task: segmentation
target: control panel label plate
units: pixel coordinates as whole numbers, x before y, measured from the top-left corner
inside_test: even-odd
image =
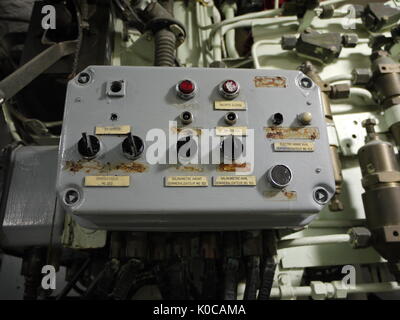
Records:
[[[313,152],[315,149],[315,144],[312,142],[278,142],[274,143],[274,151],[279,152]]]
[[[247,127],[216,127],[216,135],[219,136],[228,136],[232,135],[239,136],[246,136],[247,134]]]
[[[287,86],[287,81],[285,77],[275,76],[277,77],[260,76],[258,76],[254,78],[255,87],[258,88],[286,88]]]
[[[246,110],[247,108],[246,102],[242,101],[215,101],[214,104],[214,109],[217,110]]]
[[[86,176],[84,182],[84,186],[89,187],[129,187],[130,185],[130,176]]]
[[[95,130],[95,134],[100,135],[120,135],[127,134],[131,132],[131,126],[127,125],[123,125],[119,126],[96,126]]]
[[[257,182],[256,181],[256,176],[218,176],[213,178],[213,185],[216,186],[256,186]]]
[[[168,187],[207,187],[208,185],[208,177],[204,176],[169,176],[165,178],[165,186]]]
[[[293,128],[287,127],[265,127],[266,137],[270,139],[296,139],[315,140],[320,138],[319,129],[314,127],[306,127],[308,128],[300,127]]]

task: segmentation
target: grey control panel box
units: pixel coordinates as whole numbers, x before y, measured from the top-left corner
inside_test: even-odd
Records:
[[[57,186],[58,196],[65,209],[84,227],[109,230],[186,231],[262,229],[298,227],[309,223],[331,198],[335,188],[326,124],[324,118],[319,88],[300,71],[268,70],[92,66],[69,82],[59,156]]]

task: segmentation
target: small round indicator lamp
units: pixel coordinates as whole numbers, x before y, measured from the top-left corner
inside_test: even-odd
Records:
[[[221,83],[219,87],[219,91],[222,96],[227,99],[232,99],[236,98],[239,94],[240,90],[240,84],[233,80],[225,80],[225,81]]]
[[[186,79],[179,82],[176,87],[176,90],[179,97],[185,100],[188,100],[194,97],[196,93],[196,85],[193,81]]]

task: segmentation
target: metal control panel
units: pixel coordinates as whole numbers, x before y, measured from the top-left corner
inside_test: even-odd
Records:
[[[329,151],[328,135],[323,113],[319,88],[300,71],[228,69],[209,69],[93,66],[85,70],[69,83],[67,95],[59,158],[57,188],[60,201],[66,210],[84,227],[111,230],[187,231],[194,230],[235,230],[297,227],[309,223],[331,198],[335,187]]]

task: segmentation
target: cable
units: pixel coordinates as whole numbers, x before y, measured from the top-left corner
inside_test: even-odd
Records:
[[[79,269],[68,283],[61,292],[56,298],[56,300],[60,300],[67,296],[70,291],[74,286],[79,279],[81,275],[85,272],[88,267],[89,267],[91,260],[90,258],[89,258],[85,260],[80,269]]]
[[[246,285],[244,295],[244,300],[256,300],[257,294],[257,290],[259,285],[260,279],[260,258],[257,256],[248,256],[250,257],[246,257],[246,267],[247,271],[246,280]]]
[[[236,49],[235,44],[235,30],[231,30],[226,33],[226,44],[227,48],[228,56],[232,58],[239,58],[239,55]],[[227,20],[234,18],[235,12],[235,4],[234,3],[223,6],[223,12]]]
[[[261,12],[244,14],[244,15],[237,16],[231,19],[222,21],[224,22],[202,26],[198,27],[204,30],[211,29],[216,30],[222,28],[222,27],[235,22],[246,20],[261,18],[269,17],[279,15],[282,13],[282,9],[277,9],[275,10],[266,10]]]
[[[17,130],[14,122],[11,115],[7,105],[5,102],[2,107],[2,110],[5,121],[9,129],[11,135],[14,141],[15,140],[17,142],[23,142],[23,140],[19,134]]]
[[[269,300],[274,278],[275,273],[276,265],[275,261],[273,257],[267,257],[266,259],[265,257],[263,264],[264,264],[263,268],[262,277],[260,288],[258,296],[258,300]]]

